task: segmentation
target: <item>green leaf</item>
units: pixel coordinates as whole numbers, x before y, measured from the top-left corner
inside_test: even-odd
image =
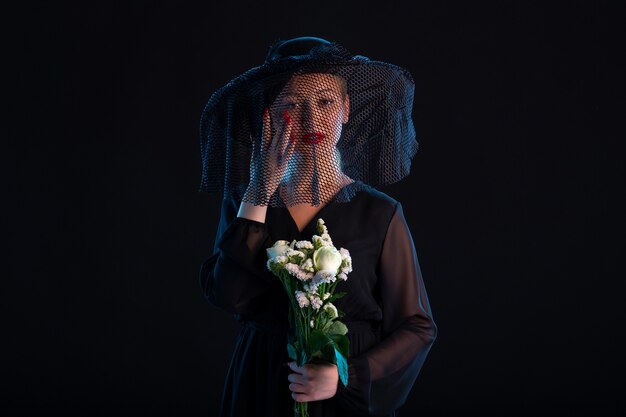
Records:
[[[334,321],[329,327],[327,331],[328,336],[337,335],[343,335],[347,334],[348,330],[345,324],[340,321]]]
[[[310,355],[311,359],[316,358],[324,359],[324,355],[322,351],[319,350],[314,352]]]
[[[347,292],[334,292],[332,296],[332,299],[335,300],[341,298],[347,294]]]
[[[342,335],[332,335],[329,340],[334,349],[336,364],[337,364],[339,376],[345,387],[348,383],[348,370],[347,357],[349,353],[349,341],[346,336]]]
[[[288,343],[287,346],[288,355],[291,359],[296,360],[297,360],[297,352],[294,346],[290,343]]]
[[[330,344],[332,343],[327,343],[322,350],[322,357],[327,360],[329,361],[333,361],[333,359],[335,356],[334,347]]]
[[[335,348],[335,352],[336,362],[340,379],[344,386],[348,386],[348,366],[346,358],[340,351]]]
[[[309,352],[314,352],[322,349],[324,345],[325,345],[329,342],[326,334],[320,329],[317,329],[312,331],[311,335],[309,337],[308,344],[308,348]]]
[[[331,343],[335,349],[338,349],[346,358],[349,354],[349,342],[348,338],[344,335],[331,335],[330,338]]]

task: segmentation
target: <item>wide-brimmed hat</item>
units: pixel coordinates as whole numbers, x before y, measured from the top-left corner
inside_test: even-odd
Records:
[[[263,64],[252,68],[236,77],[212,94],[202,113],[200,125],[200,145],[202,161],[202,176],[199,190],[260,205],[287,206],[303,203],[315,205],[333,198],[343,202],[349,200],[358,186],[365,184],[376,187],[396,182],[409,174],[411,161],[419,147],[411,115],[414,95],[414,82],[410,73],[404,68],[351,53],[340,44],[315,37],[300,37],[287,40],[278,40],[271,46]],[[282,145],[275,149],[284,152],[290,158],[284,170],[277,174],[277,165],[269,164],[259,155],[268,151],[266,139],[285,132],[287,119],[291,130],[289,146]],[[273,123],[267,124],[268,107],[280,112],[283,124],[277,123],[276,112],[272,114]],[[346,187],[333,187],[347,179],[355,180]],[[324,139],[335,146],[319,142]]]

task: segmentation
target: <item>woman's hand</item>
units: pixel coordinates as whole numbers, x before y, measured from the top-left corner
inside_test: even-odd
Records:
[[[294,361],[288,363],[290,369],[295,372],[288,375],[288,380],[290,381],[289,388],[292,392],[293,399],[298,402],[307,402],[327,399],[332,397],[336,394],[339,378],[337,366],[335,364],[324,361],[306,364],[299,368]]]
[[[295,144],[291,138],[291,117],[285,109],[281,118],[275,123],[276,131],[272,137],[272,122],[269,109],[266,109],[264,113],[260,147],[255,138],[252,138],[253,149],[250,167],[250,184],[248,188],[253,187],[263,187],[268,200],[278,187],[287,168],[288,162],[292,155],[295,148]]]

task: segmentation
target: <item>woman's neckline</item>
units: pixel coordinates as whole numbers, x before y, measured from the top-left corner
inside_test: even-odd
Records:
[[[295,232],[299,235],[303,234],[313,226],[316,224],[318,218],[322,217],[323,213],[325,213],[329,206],[334,206],[336,202],[337,197],[347,188],[356,184],[360,182],[359,180],[353,180],[340,188],[339,188],[337,192],[321,207],[308,223],[304,226],[302,230],[299,230],[298,226],[295,220],[291,214],[288,207],[284,207],[282,208],[286,213]]]

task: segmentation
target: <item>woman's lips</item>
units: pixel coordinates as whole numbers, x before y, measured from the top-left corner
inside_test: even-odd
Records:
[[[323,133],[319,132],[315,132],[313,133],[309,133],[302,136],[303,141],[308,144],[317,144],[324,140],[325,139],[325,135]]]

